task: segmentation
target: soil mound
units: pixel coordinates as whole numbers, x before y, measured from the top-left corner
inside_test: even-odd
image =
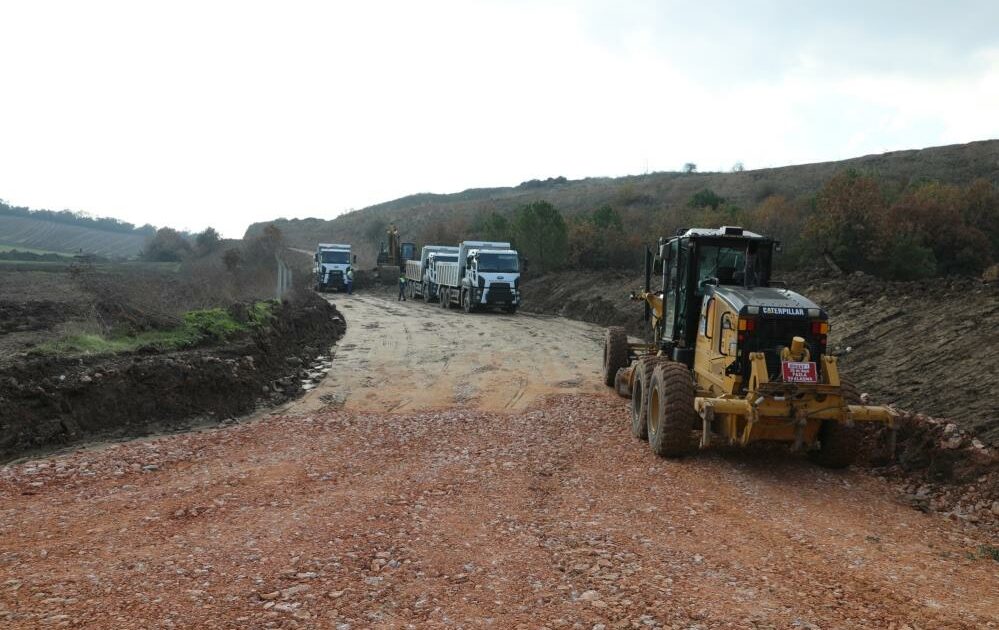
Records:
[[[97,437],[140,435],[160,430],[185,427],[194,416],[222,419],[250,412],[261,404],[279,402],[301,392],[301,377],[308,375],[302,368],[327,351],[346,329],[344,319],[332,305],[310,293],[280,305],[271,324],[224,346],[163,353],[150,349],[127,355],[73,358],[28,357],[0,370],[0,461],[32,450],[68,444]]]

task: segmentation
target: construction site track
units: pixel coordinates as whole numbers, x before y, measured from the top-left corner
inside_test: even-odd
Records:
[[[309,397],[277,414],[232,426],[107,446],[0,468],[0,623],[6,627],[393,628],[999,628],[999,563],[993,559],[995,539],[973,524],[917,511],[899,500],[892,484],[860,470],[828,471],[780,450],[710,451],[677,460],[662,459],[631,435],[628,405],[599,380],[601,329],[550,318],[443,312],[435,307],[358,296],[335,298],[349,330],[337,349],[336,368]],[[590,360],[572,367],[576,351]],[[485,352],[473,340],[492,343]]]

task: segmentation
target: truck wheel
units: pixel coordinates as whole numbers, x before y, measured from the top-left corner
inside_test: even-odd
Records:
[[[663,457],[678,457],[691,453],[694,445],[690,435],[697,416],[694,408],[695,388],[688,368],[684,364],[670,361],[658,363],[654,368],[648,395],[647,413],[648,435],[649,444],[656,454]]]
[[[634,437],[644,440],[648,438],[647,415],[648,396],[650,389],[651,379],[655,367],[660,361],[660,357],[646,356],[639,359],[634,368],[632,376],[631,403],[631,430]]]
[[[442,289],[439,295],[440,307],[446,311],[449,307],[449,301],[450,303],[449,293],[448,289]]]
[[[849,426],[833,420],[826,420],[821,423],[818,435],[819,448],[809,451],[807,455],[811,461],[826,468],[837,469],[846,468],[856,460],[861,442],[861,435],[857,426]],[[841,378],[841,391],[845,404],[860,404],[860,396],[855,386],[849,381]]]
[[[423,299],[425,303],[429,304],[432,300],[432,296],[429,291],[428,286],[429,285],[423,284],[421,290]]]
[[[628,344],[627,335],[623,328],[614,326],[607,329],[605,333],[605,341],[603,355],[603,377],[605,385],[610,387],[614,385],[614,381],[618,368],[628,367]]]
[[[516,314],[518,306],[514,304],[515,305],[510,305],[504,308],[504,311],[509,314]]]

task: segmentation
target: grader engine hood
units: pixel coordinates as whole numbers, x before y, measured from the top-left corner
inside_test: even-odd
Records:
[[[740,314],[768,318],[809,319],[826,319],[826,313],[816,304],[807,298],[793,291],[771,287],[760,287],[750,288],[731,286],[717,286],[711,293],[727,302]]]

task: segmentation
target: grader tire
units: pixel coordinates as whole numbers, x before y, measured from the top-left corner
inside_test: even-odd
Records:
[[[627,335],[622,327],[609,327],[605,334],[605,341],[603,355],[603,378],[606,386],[613,387],[618,368],[628,367],[628,344]]]
[[[822,421],[818,434],[819,448],[808,452],[808,457],[815,463],[823,467],[834,469],[846,468],[856,460],[861,443],[862,437],[858,426],[848,426],[832,420]],[[841,389],[845,404],[860,404],[860,394],[853,383],[841,378]]]
[[[689,370],[685,364],[671,361],[658,363],[654,369],[648,394],[647,419],[648,441],[653,451],[659,456],[672,458],[686,455],[694,451],[694,444],[691,438],[691,432],[697,418],[694,406],[695,388]]]
[[[636,363],[632,377],[631,402],[631,434],[638,439],[646,440],[648,436],[647,427],[647,413],[648,395],[652,376],[655,366],[666,359],[653,356],[646,356],[640,358]]]

